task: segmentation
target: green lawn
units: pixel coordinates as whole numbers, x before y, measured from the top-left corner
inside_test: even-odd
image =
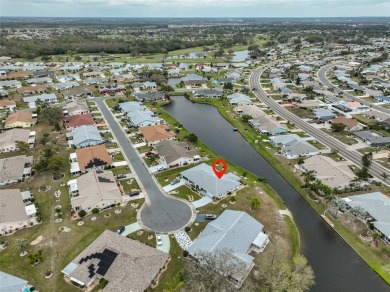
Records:
[[[188,195],[192,195],[193,199],[196,200],[200,199],[202,197],[197,193],[195,192],[190,189],[185,185],[184,185],[177,188],[172,192],[171,193],[172,196],[179,197],[188,201],[189,201]],[[176,193],[177,192],[179,193]]]
[[[150,246],[154,248],[156,247],[156,242],[155,233],[153,232],[149,232],[145,230],[141,230],[136,232],[135,232],[128,235],[127,237],[132,239],[135,240],[139,241],[144,244]],[[139,235],[138,233],[142,232],[143,233]]]

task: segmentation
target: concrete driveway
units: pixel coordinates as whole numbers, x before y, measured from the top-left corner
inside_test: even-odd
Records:
[[[194,221],[199,222],[211,222],[214,220],[207,220],[205,217],[206,214],[197,214],[196,216],[196,220]],[[217,219],[219,215],[215,214],[217,215]]]
[[[183,200],[178,199],[166,196],[163,191],[159,186],[156,179],[149,173],[138,154],[131,144],[123,130],[105,104],[103,98],[95,98],[94,100],[104,116],[114,135],[126,159],[132,167],[139,180],[141,187],[147,198],[146,202],[140,210],[140,219],[142,224],[147,229],[161,233],[166,233],[178,230],[190,223],[193,218],[194,210],[193,206]]]
[[[168,254],[169,254],[170,248],[170,240],[169,235],[163,234],[159,234],[161,237],[163,244],[161,246],[157,245],[157,233],[156,236],[156,249],[160,250]]]

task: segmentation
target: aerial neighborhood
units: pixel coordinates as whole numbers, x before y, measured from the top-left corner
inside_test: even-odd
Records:
[[[378,270],[386,282],[389,278],[390,222],[390,82],[389,37],[367,34],[361,43],[315,39],[317,31],[313,28],[304,35],[257,33],[244,45],[203,45],[154,53],[102,53],[71,50],[63,53],[32,57],[1,56],[0,61],[0,260],[0,291],[195,291],[198,283],[201,291],[251,291],[262,282],[272,291],[309,291],[314,282],[317,264],[311,262],[315,253],[325,257],[318,249],[301,254],[300,243],[307,249],[317,235],[308,235],[314,229],[328,232],[335,230],[349,239],[347,243],[368,257],[361,256],[371,267],[379,261]],[[55,30],[15,31],[10,27],[7,39],[32,40],[39,33],[47,40],[64,32]],[[270,274],[285,269],[289,271],[287,288],[271,290]],[[165,29],[152,25],[134,32],[148,40],[159,39]],[[206,24],[168,25],[172,31],[198,28],[201,35],[211,25]],[[315,208],[314,216],[303,220],[301,208]],[[304,266],[306,281],[300,280],[300,265]],[[108,34],[121,35],[123,27]],[[108,36],[97,30],[95,34],[103,38]],[[95,28],[86,26],[86,31],[95,33]]]

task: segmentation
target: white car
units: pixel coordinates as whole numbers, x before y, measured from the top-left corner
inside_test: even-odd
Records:
[[[157,240],[157,245],[160,246],[163,244],[162,239],[160,235],[158,235],[156,236]]]

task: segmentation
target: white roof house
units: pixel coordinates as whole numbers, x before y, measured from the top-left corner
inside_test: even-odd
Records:
[[[218,252],[227,253],[229,260],[243,267],[239,274],[231,275],[240,285],[244,280],[254,265],[252,256],[247,253],[252,249],[256,251],[262,251],[269,242],[268,236],[263,231],[263,225],[245,212],[241,211],[225,210],[218,218],[208,223],[206,227],[195,240],[188,249],[189,254],[196,258],[198,253],[214,253]]]
[[[212,167],[204,163],[196,166],[185,171],[181,172],[182,177],[187,181],[187,183],[195,187],[200,193],[208,196],[213,198],[214,197],[220,198],[240,188],[241,185],[240,178],[234,174],[230,172],[224,174],[224,176],[220,179],[216,176],[212,169]]]

